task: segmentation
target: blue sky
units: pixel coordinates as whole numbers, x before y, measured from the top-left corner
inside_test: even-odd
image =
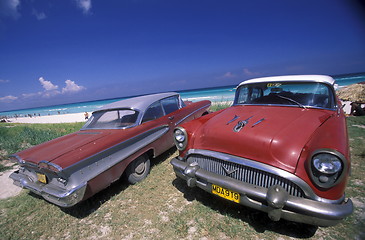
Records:
[[[365,18],[364,7],[356,0],[225,0],[77,0],[0,0],[0,111],[127,96],[167,91],[231,85],[235,85],[246,79],[264,76],[287,74],[325,74],[332,75],[365,71]]]

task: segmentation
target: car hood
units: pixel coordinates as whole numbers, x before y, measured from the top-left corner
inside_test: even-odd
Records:
[[[116,144],[125,138],[129,137],[128,131],[124,131],[122,135],[120,130],[84,130],[61,137],[55,139],[41,144],[25,150],[16,154],[25,161],[37,164],[41,161],[53,162],[62,168],[65,168],[79,161],[95,154]]]
[[[288,171],[294,173],[301,153],[304,147],[316,129],[335,113],[333,111],[317,109],[307,109],[295,107],[253,106],[233,106],[212,117],[195,134],[193,148],[205,149],[229,154],[257,161],[277,167]],[[239,121],[243,121],[243,127],[238,131],[238,125]]]

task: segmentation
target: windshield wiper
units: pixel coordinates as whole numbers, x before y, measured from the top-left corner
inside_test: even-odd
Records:
[[[290,98],[286,97],[276,94],[275,96],[276,96],[283,99],[287,100],[296,104],[300,107],[306,109],[306,107],[302,104]]]

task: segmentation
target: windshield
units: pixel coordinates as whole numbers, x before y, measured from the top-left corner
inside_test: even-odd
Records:
[[[327,84],[312,82],[266,82],[262,83],[253,83],[240,86],[237,90],[234,104],[247,104],[270,105],[293,105],[304,108],[309,107],[333,109],[335,106],[335,98],[332,89]]]
[[[115,110],[111,110],[94,112],[88,122],[84,125],[83,129],[108,129],[125,128],[130,127],[135,125],[137,120],[138,115],[138,111],[133,110],[129,109],[117,109]]]

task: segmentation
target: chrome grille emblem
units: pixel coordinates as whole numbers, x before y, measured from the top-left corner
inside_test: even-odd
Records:
[[[223,165],[221,165],[227,176],[228,176],[237,171],[239,169],[236,169],[230,170]]]

